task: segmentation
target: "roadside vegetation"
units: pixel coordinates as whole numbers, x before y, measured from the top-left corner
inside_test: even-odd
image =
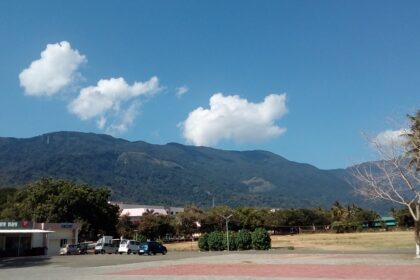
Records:
[[[84,184],[78,184],[63,180],[44,179],[26,187],[19,189],[0,189],[0,219],[30,220],[38,222],[76,222],[81,224],[80,240],[95,240],[98,235],[103,234],[141,240],[159,240],[164,242],[183,241],[196,241],[200,235],[218,232],[224,244],[209,243],[202,246],[210,246],[209,250],[219,250],[226,247],[225,235],[226,229],[226,221],[224,217],[229,216],[229,230],[231,234],[230,247],[243,250],[257,247],[247,233],[251,234],[258,228],[264,229],[273,235],[282,235],[320,232],[336,233],[357,232],[369,230],[387,229],[386,225],[380,222],[380,216],[376,212],[353,205],[343,205],[338,202],[334,203],[329,209],[316,208],[290,209],[275,209],[244,207],[232,208],[226,206],[203,209],[193,206],[186,207],[184,212],[179,213],[175,216],[163,215],[149,211],[145,213],[140,221],[134,223],[126,216],[120,216],[118,207],[109,203],[110,191],[103,188],[93,188]],[[392,213],[402,227],[409,227],[413,225],[413,220],[408,210],[404,208],[400,210],[394,209]],[[277,239],[273,239],[274,245]],[[375,224],[375,228],[370,227]]]

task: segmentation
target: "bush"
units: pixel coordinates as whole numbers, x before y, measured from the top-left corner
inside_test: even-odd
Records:
[[[237,233],[233,231],[229,231],[229,250],[237,250]],[[224,236],[225,242],[223,243],[227,244],[227,242],[226,233]],[[227,250],[227,246],[226,244],[226,248]]]
[[[145,242],[147,241],[147,237],[141,234],[137,234],[136,239],[137,241],[141,242]]]
[[[252,248],[252,239],[251,234],[248,230],[244,229],[239,231],[236,236],[236,246],[238,250],[248,250]]]
[[[201,235],[198,240],[198,246],[201,252],[202,251],[208,251],[209,249],[208,240],[209,234],[205,233]]]
[[[271,239],[266,229],[262,228],[257,228],[251,235],[252,241],[252,245],[253,249],[258,250],[267,250],[271,248]]]
[[[207,241],[209,250],[214,251],[222,251],[226,249],[226,243],[225,236],[222,232],[218,231],[213,231],[215,232],[211,232],[208,236],[208,240]]]

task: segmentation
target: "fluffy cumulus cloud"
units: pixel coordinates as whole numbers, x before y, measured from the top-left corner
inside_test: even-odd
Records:
[[[187,93],[188,93],[189,89],[188,87],[184,85],[185,86],[183,86],[176,88],[176,95],[179,99],[180,98]]]
[[[183,131],[183,135],[187,141],[195,145],[212,146],[216,145],[221,140],[231,140],[239,143],[250,142],[257,142],[277,137],[284,133],[287,130],[276,125],[275,121],[279,119],[287,113],[286,100],[286,94],[273,94],[266,96],[263,102],[259,103],[253,103],[236,95],[232,96],[225,96],[221,93],[216,93],[210,99],[210,109],[205,109],[200,107],[189,113],[188,117],[181,125]]]
[[[54,44],[48,44],[45,50],[41,52],[41,56],[40,59],[33,61],[28,68],[24,69],[19,75],[20,85],[24,88],[27,95],[38,96],[50,96],[55,94],[72,83],[78,75],[77,71],[81,64],[85,63],[87,60],[84,55],[79,54],[78,50],[72,49],[70,43],[66,41]]]
[[[392,148],[397,146],[401,146],[406,140],[406,139],[403,135],[409,132],[408,131],[407,129],[400,129],[398,130],[388,130],[381,132],[374,137],[372,142],[374,143],[372,144],[379,146],[383,148]]]
[[[96,118],[98,128],[103,129],[112,134],[118,134],[126,131],[129,125],[133,123],[139,107],[138,97],[143,96],[149,96],[159,91],[159,81],[156,76],[145,82],[134,82],[131,86],[122,78],[101,79],[96,86],[91,86],[81,89],[78,97],[71,102],[68,107],[69,111],[77,116],[82,120],[86,120]],[[107,126],[110,117],[113,121]]]

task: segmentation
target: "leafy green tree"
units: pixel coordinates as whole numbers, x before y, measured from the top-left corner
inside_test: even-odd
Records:
[[[119,217],[119,218],[116,226],[118,235],[121,236],[125,238],[133,238],[134,236],[134,230],[136,229],[136,225],[133,223],[128,215],[123,215]]]
[[[8,199],[9,201],[17,191],[17,189],[13,188],[0,188],[0,214],[7,205],[8,203]]]
[[[331,210],[331,215],[333,221],[331,225],[334,230],[338,233],[351,232],[361,230],[364,223],[368,222],[372,222],[379,219],[381,217],[374,211],[364,209],[354,204],[343,206],[339,202],[335,202]]]
[[[140,220],[138,225],[138,229],[139,233],[145,236],[151,240],[161,239],[167,235],[172,235],[174,232],[172,217],[171,216],[163,215],[150,211],[143,214]]]
[[[15,192],[13,196],[9,199],[0,215],[2,218],[15,219],[24,219],[33,220],[37,222],[50,222],[54,223],[65,222],[76,222],[81,223],[82,227],[79,236],[81,240],[88,240],[96,239],[98,234],[107,234],[114,235],[116,232],[116,226],[118,219],[119,207],[109,204],[110,190],[102,188],[92,188],[84,184],[77,184],[69,181],[49,179],[43,179]]]
[[[250,207],[241,207],[237,208],[235,213],[239,224],[238,227],[244,229],[253,230],[258,227],[266,227],[269,223],[270,213],[268,209],[258,209]]]
[[[218,207],[212,208],[205,212],[203,216],[202,225],[202,232],[222,231],[226,230],[225,220],[226,219],[222,218],[232,214],[232,216],[229,221],[229,230],[237,230],[240,226],[240,222],[238,221],[238,217],[235,210],[229,207],[225,206]]]
[[[414,227],[414,220],[408,209],[409,208],[394,209],[393,207],[391,210],[392,215],[396,220],[397,223],[399,227],[405,227],[407,228]]]
[[[174,221],[176,233],[180,236],[187,236],[191,237],[195,233],[201,232],[201,226],[203,222],[203,211],[197,207],[193,206],[185,208],[183,212],[178,213],[175,217],[175,221]]]

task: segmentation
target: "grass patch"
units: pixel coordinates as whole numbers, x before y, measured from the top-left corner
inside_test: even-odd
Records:
[[[345,233],[341,234],[331,233],[304,234],[277,236],[271,236],[272,242],[272,248],[283,248],[289,250],[294,250],[300,248],[323,250],[357,251],[383,250],[402,249],[411,249],[415,247],[414,238],[414,233],[411,231],[394,231],[390,232],[373,232],[351,233]],[[198,251],[197,242],[186,241],[188,242],[184,242],[165,244],[169,251]]]

